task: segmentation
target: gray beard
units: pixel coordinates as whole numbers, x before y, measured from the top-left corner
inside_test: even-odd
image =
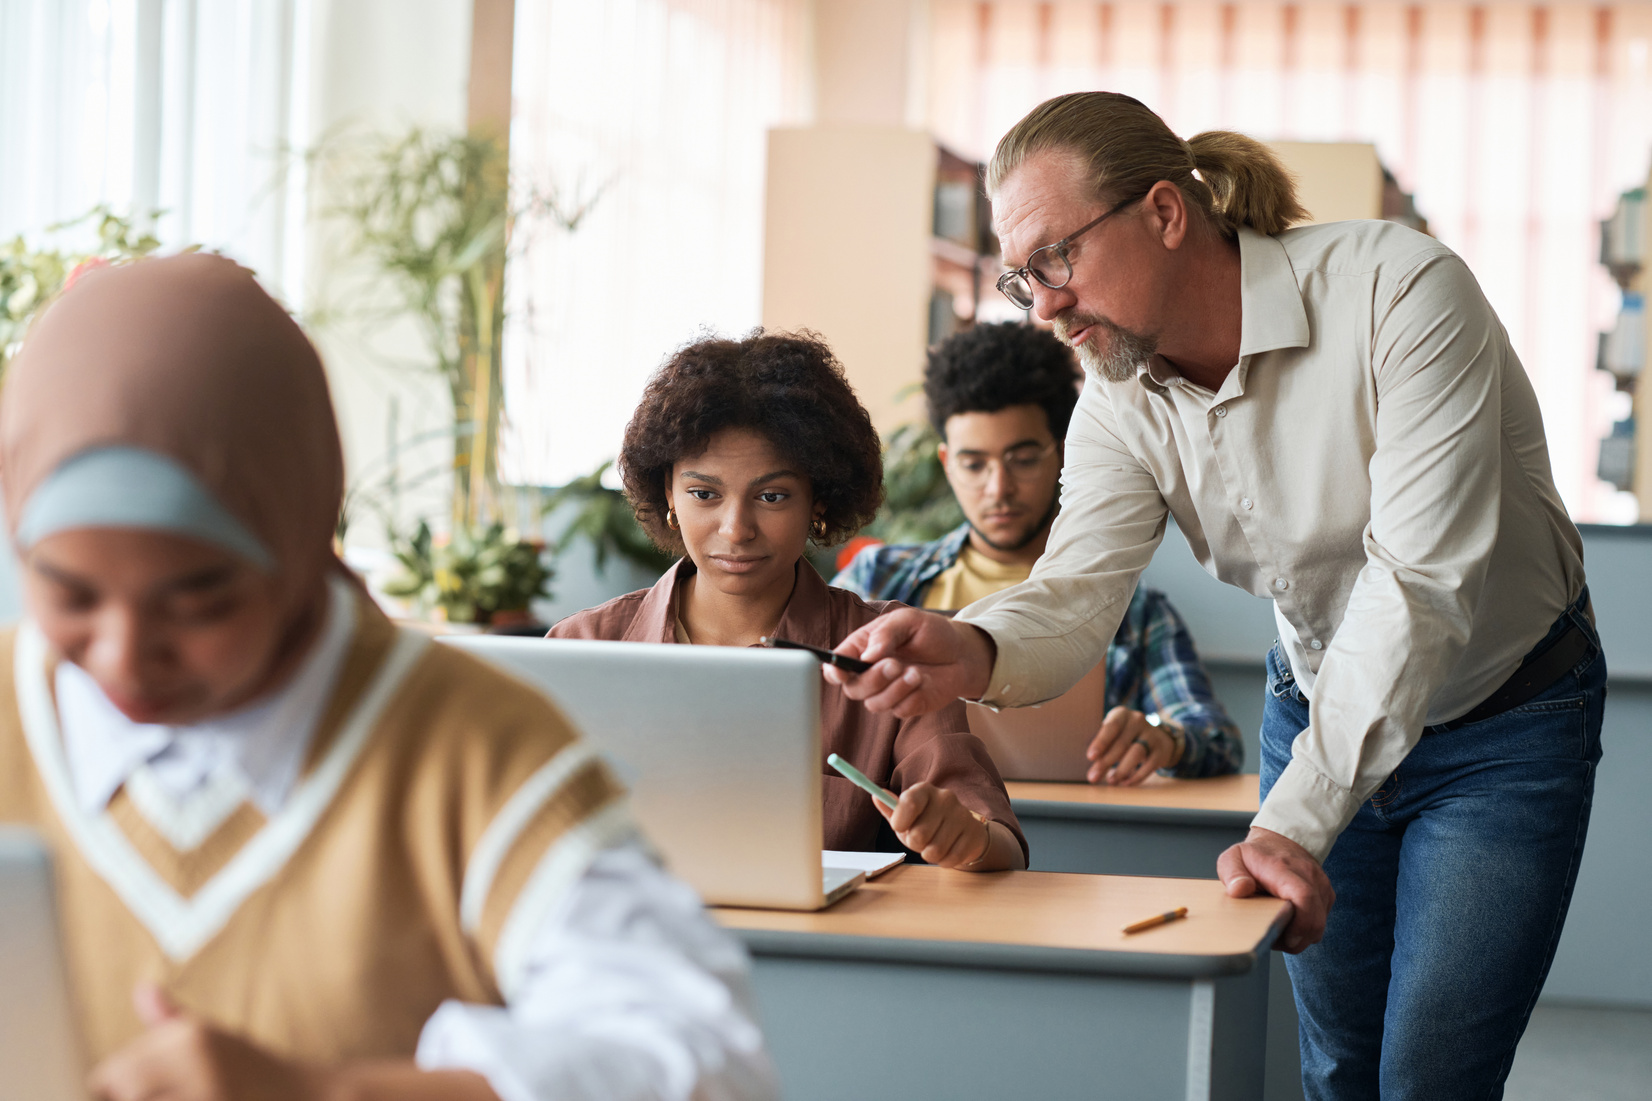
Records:
[[[1124,382],[1136,377],[1139,367],[1149,361],[1156,353],[1157,341],[1154,337],[1130,332],[1104,319],[1098,319],[1094,324],[1105,332],[1106,339],[1105,350],[1097,348],[1099,334],[1092,337],[1076,349],[1081,365],[1088,371],[1107,381]]]

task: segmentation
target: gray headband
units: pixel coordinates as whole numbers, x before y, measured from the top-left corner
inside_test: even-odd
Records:
[[[152,529],[194,538],[237,553],[267,572],[274,570],[275,560],[269,549],[207,491],[193,474],[172,460],[147,450],[121,446],[85,450],[64,462],[32,493],[22,512],[15,540],[25,550],[47,536],[69,529],[106,527]]]

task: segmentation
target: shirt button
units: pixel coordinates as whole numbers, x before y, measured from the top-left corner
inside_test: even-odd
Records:
[[[1218,417],[1224,417],[1227,415],[1227,411],[1226,407],[1222,405],[1219,405],[1214,407],[1213,413]]]
[[[1311,649],[1318,651],[1323,650],[1324,646],[1320,640],[1315,639],[1310,641],[1309,645]]]
[[[1251,510],[1253,507],[1253,503],[1252,499],[1246,497],[1241,499],[1240,503],[1242,508],[1246,510]]]
[[[1282,578],[1276,578],[1273,582],[1273,587],[1278,591],[1286,591],[1289,587],[1288,579]]]

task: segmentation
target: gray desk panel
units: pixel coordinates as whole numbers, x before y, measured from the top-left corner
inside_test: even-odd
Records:
[[[960,1101],[1029,1097],[1044,1099],[1108,1098],[1123,1101],[1252,1101],[1261,1096],[1267,971],[1256,967],[1243,976],[1212,980],[1106,976],[775,955],[754,944],[754,987],[770,1047],[790,1101],[823,1101],[936,1098]]]
[[[1244,838],[1251,815],[1237,815],[1226,825],[1213,824],[1208,816],[1232,812],[1178,811],[1166,808],[1099,808],[1109,810],[1158,810],[1153,820],[1130,820],[1115,816],[1077,815],[1074,808],[1090,811],[1099,809],[1086,804],[1065,804],[1018,800],[1013,804],[1029,842],[1032,870],[1097,874],[1214,878],[1216,857],[1226,848]],[[1301,1101],[1298,1019],[1282,954],[1272,952],[1266,1042],[1266,1101]]]
[[[1249,815],[1238,824],[1218,825],[1162,817],[1159,821],[1124,821],[1050,814],[1022,801],[1016,801],[1015,809],[1029,844],[1031,870],[1141,876],[1161,876],[1214,879],[1216,860],[1222,851],[1245,837]]]

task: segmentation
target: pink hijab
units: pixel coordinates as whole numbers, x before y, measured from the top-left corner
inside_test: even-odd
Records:
[[[315,350],[293,320],[257,283],[250,272],[223,257],[193,254],[95,270],[82,277],[33,324],[0,389],[0,480],[9,531],[15,539],[22,512],[32,493],[66,461],[88,451],[116,446],[146,450],[176,463],[268,549],[293,598],[306,596],[336,562],[331,544],[344,490],[341,446],[324,372]]]

